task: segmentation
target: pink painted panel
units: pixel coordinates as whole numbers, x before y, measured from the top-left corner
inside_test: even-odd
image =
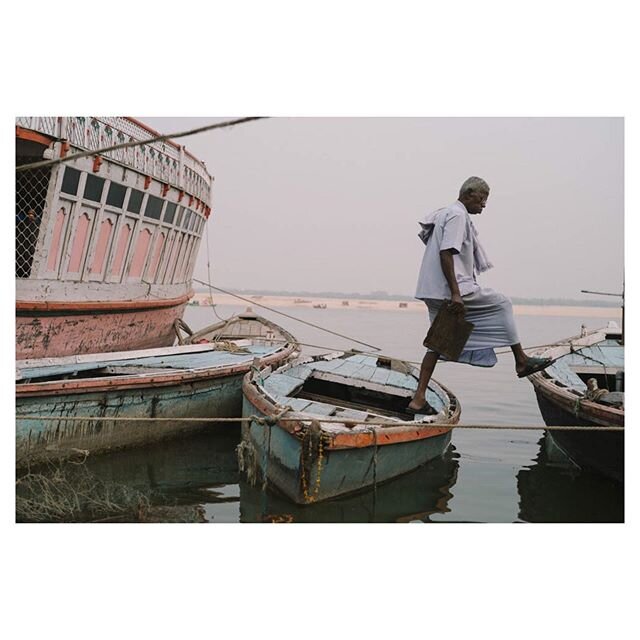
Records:
[[[152,282],[155,280],[157,270],[159,263],[162,250],[164,243],[165,238],[165,234],[161,233],[156,240],[155,249],[150,268],[149,273],[148,280]]]
[[[68,269],[68,273],[79,273],[81,268],[84,252],[87,240],[90,222],[89,216],[87,213],[83,213],[78,220],[75,237],[73,242]]]
[[[189,240],[188,236],[184,235],[182,245],[175,272],[173,281],[177,283],[182,282],[182,275],[184,264],[185,256],[188,250]]]
[[[143,229],[139,235],[136,246],[130,272],[128,277],[136,278],[141,276],[144,266],[151,239],[151,231],[148,229]]]
[[[66,214],[64,206],[57,213],[47,263],[47,270],[50,271],[56,270],[58,261],[62,238],[62,233],[64,226]]]
[[[173,253],[171,257],[171,261],[168,268],[167,273],[167,277],[166,281],[170,283],[175,282],[174,277],[174,270],[181,242],[181,235],[177,235],[174,241]]]
[[[120,231],[116,253],[111,269],[111,275],[119,275],[121,272],[124,259],[131,231],[131,227],[129,224],[125,224]]]
[[[166,282],[166,276],[168,268],[171,258],[175,242],[175,233],[170,231],[168,233],[165,245],[165,258],[162,262],[162,268],[160,272],[158,280],[161,282]]]
[[[113,227],[113,223],[110,219],[106,219],[101,223],[101,227],[96,248],[96,251],[91,269],[91,273],[101,273],[104,268],[104,262],[107,250]]]
[[[185,280],[187,271],[190,261],[192,252],[193,242],[194,239],[190,237],[188,241],[183,262],[181,266],[180,279],[181,282]]]

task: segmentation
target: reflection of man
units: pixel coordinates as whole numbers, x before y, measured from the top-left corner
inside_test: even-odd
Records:
[[[510,346],[514,355],[517,376],[521,378],[543,369],[550,364],[552,360],[528,357],[520,344],[510,301],[507,297],[491,289],[479,287],[476,276],[492,267],[478,239],[476,230],[470,216],[481,214],[489,195],[489,186],[482,178],[472,177],[465,181],[460,189],[458,200],[451,205],[429,214],[422,220],[420,237],[426,245],[415,297],[426,302],[431,323],[444,303],[449,304],[454,311],[465,314],[466,319],[474,324],[473,330],[458,361],[477,366],[491,367],[497,363],[494,347]],[[412,413],[433,413],[425,397],[428,384],[440,354],[428,349],[422,362],[418,387],[407,409]]]

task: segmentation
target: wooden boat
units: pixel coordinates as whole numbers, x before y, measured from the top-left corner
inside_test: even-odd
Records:
[[[127,142],[148,140],[159,135],[143,123],[128,117],[20,117],[16,119],[16,359],[38,358],[150,348],[173,345],[175,337],[172,323],[182,316],[193,291],[190,281],[210,207],[212,178],[203,163],[173,141],[156,142],[100,153],[101,149]],[[96,153],[50,166],[23,170],[19,167],[45,160],[56,160],[91,150]]]
[[[539,351],[536,355],[560,359],[543,371],[528,377],[534,388],[541,413],[546,425],[571,425],[624,427],[624,348],[621,342],[621,333],[615,322],[606,328],[582,333]],[[550,436],[559,448],[579,467],[600,473],[619,482],[624,481],[624,431],[591,431],[587,429],[574,431],[552,430]],[[593,379],[600,389],[588,389],[588,381]]]
[[[243,382],[244,403],[243,414],[244,418],[256,416],[256,420],[242,423],[242,442],[239,447],[239,460],[249,479],[261,478],[294,502],[304,504],[326,500],[364,489],[408,472],[442,455],[451,441],[451,426],[459,421],[460,405],[453,394],[433,380],[426,398],[438,415],[417,417],[421,424],[406,424],[417,419],[405,413],[406,406],[417,386],[418,372],[402,362],[386,358],[353,353],[338,354],[296,360],[273,371],[249,372]],[[386,419],[394,424],[384,426],[370,424],[373,419]]]
[[[251,318],[246,317],[227,323],[232,326],[254,327],[252,338],[233,338],[223,332],[210,332],[212,343],[183,345],[147,350],[92,354],[70,357],[18,361],[16,370],[17,462],[18,466],[66,456],[79,449],[97,453],[119,448],[150,443],[165,438],[201,429],[210,423],[194,421],[149,421],[148,418],[195,418],[240,417],[242,404],[242,377],[254,366],[270,365],[278,366],[298,354],[298,345],[294,338],[284,330],[277,331],[277,325],[255,316]],[[119,420],[93,420],[97,417]]]
[[[443,514],[449,511],[448,503],[452,496],[451,489],[457,480],[458,456],[452,444],[443,455],[416,469],[373,488],[313,504],[299,505],[292,502],[277,492],[263,492],[259,486],[253,486],[244,479],[240,478],[240,522],[291,522],[320,523],[393,522],[430,521],[433,514]]]
[[[176,321],[175,329],[179,344],[193,344],[234,342],[240,340],[249,340],[260,344],[279,345],[290,345],[286,357],[292,357],[293,352],[297,350],[299,346],[295,337],[275,323],[254,313],[250,306],[244,312],[213,324],[195,332],[182,320]]]

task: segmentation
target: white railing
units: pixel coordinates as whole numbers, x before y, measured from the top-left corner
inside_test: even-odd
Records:
[[[204,164],[186,153],[182,153],[179,145],[168,141],[149,143],[134,147],[106,152],[105,156],[186,191],[210,205],[211,179]],[[67,140],[74,146],[87,151],[97,150],[125,142],[142,141],[156,136],[154,132],[129,118],[123,117],[93,117],[87,116],[65,117],[32,117],[16,117],[16,125],[58,138]]]

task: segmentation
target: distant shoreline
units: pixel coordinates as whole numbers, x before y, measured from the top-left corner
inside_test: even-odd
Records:
[[[395,300],[355,299],[347,297],[337,298],[285,295],[240,294],[246,301],[240,299],[230,295],[214,292],[213,299],[214,304],[255,306],[254,311],[259,311],[261,305],[268,307],[308,308],[325,309],[361,310],[365,309],[373,311],[424,312],[425,308],[424,304],[416,300],[410,301]],[[553,305],[529,304],[514,304],[514,313],[518,315],[541,316],[567,316],[609,318],[621,321],[621,309],[617,307]],[[212,302],[208,293],[197,292],[192,299],[191,303],[195,302],[204,307]]]
[[[416,298],[382,292],[374,292],[367,294],[324,292],[278,292],[254,290],[236,290],[237,294],[247,298],[251,298],[257,296],[279,298],[290,298],[332,300],[340,300],[344,299],[358,301],[387,302],[395,304],[402,302],[416,303]],[[612,303],[612,297],[604,297],[596,299],[584,299],[538,298],[526,298],[515,296],[509,296],[514,305],[531,306],[548,306],[587,307],[616,308],[621,307],[621,301]],[[207,295],[210,291],[205,287],[199,286],[194,288],[197,295]]]

